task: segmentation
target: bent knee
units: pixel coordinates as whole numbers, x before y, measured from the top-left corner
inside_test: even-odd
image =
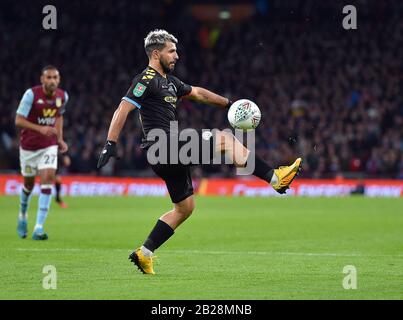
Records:
[[[185,218],[189,217],[193,212],[194,211],[195,205],[193,201],[190,201],[185,204],[179,205],[181,206],[176,206],[176,209],[175,207],[176,212]]]
[[[41,174],[40,179],[40,183],[43,184],[53,184],[55,181],[55,176],[56,178],[55,172],[51,171],[47,172],[45,172]]]
[[[191,205],[180,209],[178,212],[183,216],[187,218],[188,217],[193,213],[194,209],[194,204],[192,207]]]

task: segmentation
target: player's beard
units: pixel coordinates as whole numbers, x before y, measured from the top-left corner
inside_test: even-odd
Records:
[[[174,64],[172,68],[170,68],[170,64],[169,63],[164,61],[161,58],[160,61],[159,61],[162,68],[165,74],[170,74],[174,69]]]
[[[56,90],[58,86],[56,85],[44,85],[44,86],[46,93],[51,94],[49,95],[53,95]]]

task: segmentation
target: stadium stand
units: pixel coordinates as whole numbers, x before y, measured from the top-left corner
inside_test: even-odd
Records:
[[[147,62],[143,47],[143,37],[153,28],[165,28],[179,39],[180,60],[175,73],[187,83],[204,87],[233,98],[249,98],[258,104],[262,112],[262,121],[257,131],[257,152],[274,165],[283,164],[300,155],[305,159],[303,177],[330,178],[338,176],[366,178],[403,178],[403,102],[401,90],[403,63],[403,4],[400,0],[358,2],[365,8],[361,12],[357,30],[344,30],[341,25],[343,5],[328,1],[297,1],[291,6],[279,1],[268,1],[270,10],[260,10],[249,20],[235,23],[230,20],[204,23],[194,18],[183,1],[143,2],[139,7],[132,1],[55,1],[59,17],[59,29],[51,31],[41,29],[42,13],[37,14],[38,6],[25,5],[26,1],[7,1],[0,2],[0,63],[2,71],[0,75],[0,171],[7,172],[18,172],[18,133],[14,126],[15,111],[22,95],[27,88],[38,83],[40,70],[44,65],[53,64],[59,67],[62,77],[62,87],[69,92],[70,100],[66,113],[65,137],[70,147],[72,162],[69,173],[98,174],[95,169],[97,158],[105,140],[110,120],[115,108],[130,85],[131,78],[145,67]],[[121,137],[119,153],[123,160],[114,162],[101,173],[107,175],[152,176],[147,164],[145,155],[140,149],[141,132],[136,113],[132,114]],[[181,127],[210,128],[228,128],[225,113],[212,107],[201,106],[193,102],[183,101],[178,109]],[[235,173],[231,168],[223,166],[209,166],[198,170],[206,176],[230,177]],[[340,16],[329,15],[337,6]]]

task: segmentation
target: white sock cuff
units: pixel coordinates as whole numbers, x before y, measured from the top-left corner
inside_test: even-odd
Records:
[[[277,184],[278,182],[278,178],[276,174],[274,172],[273,175],[271,179],[270,184],[273,186]]]
[[[149,257],[151,257],[153,254],[153,252],[145,247],[143,246],[141,246],[141,250],[144,256]]]
[[[41,186],[41,190],[46,189],[52,189],[52,186],[54,185],[50,184],[42,184]]]

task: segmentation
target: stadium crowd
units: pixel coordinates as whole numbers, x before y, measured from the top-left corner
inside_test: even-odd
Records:
[[[58,29],[49,31],[40,28],[43,15],[35,11],[38,7],[27,5],[20,11],[22,1],[13,2],[8,0],[0,3],[0,63],[2,71],[0,75],[0,170],[19,170],[18,153],[18,133],[14,126],[15,111],[25,90],[39,82],[39,71],[44,65],[53,64],[59,68],[62,78],[61,87],[68,91],[70,99],[65,116],[65,139],[69,145],[72,165],[66,170],[71,173],[97,174],[96,161],[105,140],[112,115],[121,98],[130,86],[131,78],[145,67],[147,62],[143,47],[143,37],[153,28],[165,28],[179,39],[179,62],[174,73],[186,83],[204,87],[235,100],[239,98],[248,98],[256,102],[262,111],[262,121],[256,132],[257,152],[274,165],[287,164],[297,156],[305,158],[303,176],[316,178],[333,177],[338,175],[403,179],[403,95],[401,90],[403,63],[403,5],[398,1],[386,1],[392,9],[388,9],[378,2],[359,19],[357,30],[343,30],[341,8],[324,4],[319,8],[312,6],[299,7],[295,12],[288,8],[281,8],[284,15],[276,14],[276,4],[282,1],[273,1],[273,11],[256,15],[250,20],[238,23],[223,21],[216,24],[206,24],[195,20],[181,1],[152,2],[144,1],[138,7],[129,1],[80,2],[76,0],[58,4]],[[141,129],[135,110],[125,126],[119,145],[120,160],[106,167],[102,174],[127,175],[150,175],[145,154],[140,148]],[[185,100],[178,105],[180,127],[209,128],[228,128],[226,113],[221,110]],[[205,175],[230,176],[235,173],[229,166],[207,166],[197,170]],[[320,13],[325,10],[338,12],[321,17]]]

